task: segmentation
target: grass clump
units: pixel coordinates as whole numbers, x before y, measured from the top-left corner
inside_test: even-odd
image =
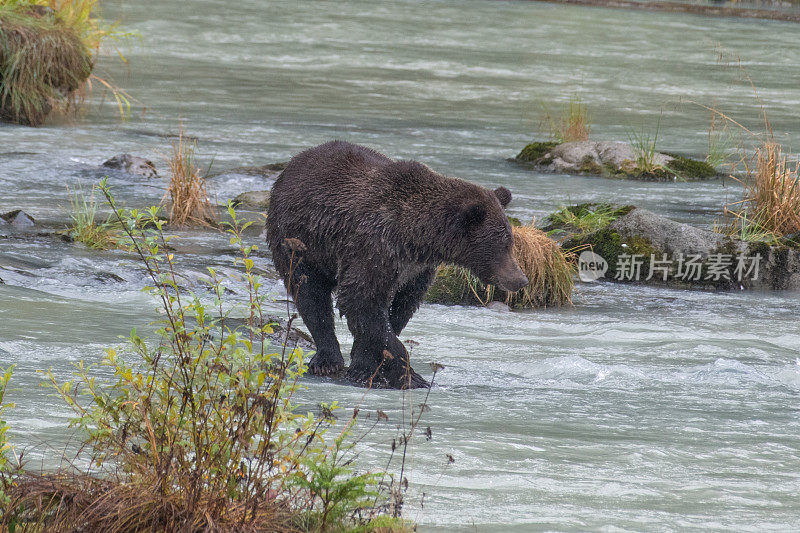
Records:
[[[71,196],[70,200],[72,212],[71,214],[72,224],[67,230],[66,235],[70,240],[80,242],[90,248],[102,250],[117,247],[120,230],[119,225],[111,222],[110,218],[103,222],[97,222],[97,212],[98,204],[95,197],[95,187],[88,196],[77,192]]]
[[[768,139],[756,148],[753,158],[745,164],[744,195],[743,200],[725,208],[726,217],[732,216],[733,221],[726,231],[749,241],[758,240],[778,240],[782,237],[800,232],[800,163],[790,163],[778,143]]]
[[[111,91],[117,102],[121,115],[125,116],[130,107],[126,93],[108,81],[92,74],[101,42],[108,38],[116,38],[120,35],[113,25],[105,25],[97,14],[98,0],[0,0],[0,119],[20,124],[34,126],[41,125],[52,110],[65,113],[77,108],[75,104],[81,99],[84,87],[91,88],[92,79]]]
[[[258,247],[245,245],[241,234],[251,223],[241,224],[230,206],[228,232],[239,253],[236,261],[247,296],[238,307],[223,301],[225,289],[216,270],[208,268],[209,304],[179,286],[176,262],[156,206],[144,211],[122,212],[117,206],[105,182],[100,187],[152,283],[144,289],[156,298],[162,319],[156,323],[156,338],[148,342],[133,329],[124,349],[108,349],[100,366],[113,377],[103,381],[95,378],[100,368],[77,362],[73,381],[62,382],[51,372],[44,373],[52,389],[75,414],[72,423],[85,437],[81,460],[88,470],[70,469],[52,473],[22,473],[1,476],[7,497],[0,513],[0,531],[26,524],[36,531],[215,531],[219,532],[376,531],[370,520],[383,516],[384,532],[405,528],[386,496],[386,488],[376,474],[355,472],[352,432],[360,410],[336,420],[337,403],[319,404],[318,415],[298,407],[305,368],[302,351],[287,345],[293,317],[289,317],[283,346],[271,350],[266,339],[273,329],[263,309],[262,280],[254,271],[253,253]],[[229,316],[239,311],[247,318],[243,325]],[[6,383],[0,379],[0,401]]]
[[[89,77],[93,67],[93,60],[91,51],[78,32],[55,16],[22,2],[7,2],[0,4],[0,118],[20,124],[35,126],[42,124],[49,113],[55,109],[66,111],[74,104],[77,92]]]
[[[214,213],[206,192],[205,181],[195,163],[194,153],[196,148],[196,141],[188,140],[181,129],[176,141],[173,143],[171,156],[168,160],[171,177],[168,192],[171,201],[169,208],[169,222],[178,225],[212,225],[215,220]]]
[[[570,304],[574,285],[575,259],[573,254],[566,252],[543,232],[532,226],[511,227],[514,237],[513,253],[519,265],[529,280],[528,286],[514,293],[509,293],[490,285],[485,285],[467,269],[452,265],[443,265],[439,267],[435,281],[426,296],[426,300],[432,303],[455,304],[475,304],[486,305],[492,301],[501,301],[514,308],[529,308],[555,306]]]
[[[624,170],[645,174],[655,174],[664,169],[658,162],[659,153],[656,149],[659,131],[659,126],[657,125],[654,135],[644,129],[639,133],[632,129],[629,133],[629,142],[634,152],[635,158],[633,162],[633,168]]]
[[[730,151],[736,146],[736,141],[732,132],[730,131],[728,122],[718,116],[717,112],[712,109],[711,114],[710,124],[708,132],[707,151],[705,162],[715,169],[727,164],[730,160]],[[722,120],[722,127],[717,125]]]
[[[582,101],[580,97],[574,96],[570,100],[563,108],[558,118],[553,117],[545,107],[544,112],[544,121],[548,126],[550,136],[558,144],[577,141],[585,141],[589,139],[590,128],[590,118],[588,110],[588,105]]]

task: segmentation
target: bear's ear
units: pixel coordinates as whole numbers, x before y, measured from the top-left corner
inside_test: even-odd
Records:
[[[511,192],[506,188],[501,186],[497,188],[493,191],[495,195],[498,199],[502,207],[505,208],[510,202],[512,198]]]
[[[463,208],[460,214],[460,221],[463,227],[468,229],[480,225],[485,219],[487,214],[486,207],[481,203],[472,203]]]

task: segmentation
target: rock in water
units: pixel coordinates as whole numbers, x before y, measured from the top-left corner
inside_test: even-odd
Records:
[[[607,225],[587,234],[578,233],[567,238],[563,245],[567,248],[588,247],[608,264],[604,278],[625,282],[665,285],[683,288],[708,289],[736,289],[800,290],[800,246],[789,241],[772,245],[762,242],[746,242],[704,229],[671,220],[644,209],[634,208]]]
[[[240,206],[246,208],[262,210],[266,210],[269,208],[270,196],[270,191],[266,190],[262,190],[258,191],[250,191],[242,193],[235,197],[233,201],[234,208]]]
[[[153,178],[158,177],[154,164],[149,160],[126,153],[117,155],[104,162],[101,166],[108,168],[119,170],[135,176],[142,176],[148,178]]]
[[[510,307],[506,304],[502,302],[496,301],[492,301],[487,304],[485,308],[498,312],[509,312],[511,311]]]
[[[692,180],[709,179],[717,176],[716,170],[706,162],[693,160],[679,155],[655,152],[647,153],[627,142],[611,141],[575,141],[558,144],[553,142],[537,142],[527,145],[517,156],[515,160],[540,171],[560,173],[602,175],[607,177],[655,181]]]
[[[18,209],[4,214],[0,215],[0,220],[18,229],[30,228],[35,226],[35,219],[23,211]],[[4,225],[1,222],[0,225]]]

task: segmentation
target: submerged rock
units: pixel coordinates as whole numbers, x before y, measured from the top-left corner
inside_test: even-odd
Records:
[[[513,159],[539,171],[558,173],[601,175],[607,177],[655,181],[694,180],[708,179],[717,176],[716,170],[707,163],[690,159],[679,155],[656,152],[644,155],[629,143],[616,141],[577,141],[558,144],[554,142],[538,142],[529,144]]]
[[[233,207],[241,207],[260,210],[266,210],[269,208],[270,196],[270,191],[266,190],[262,190],[258,191],[249,191],[240,194],[233,199]]]
[[[0,226],[4,225],[4,223],[18,229],[31,228],[35,226],[35,219],[20,209],[18,209],[0,215]]]
[[[511,311],[510,307],[506,304],[502,302],[497,301],[493,301],[486,305],[486,308],[498,312],[509,312]]]
[[[273,179],[285,169],[287,164],[286,162],[279,162],[277,163],[272,163],[259,166],[246,166],[236,167],[232,169],[210,175],[209,178],[215,178],[223,176],[233,175],[259,176],[268,179]]]
[[[119,170],[134,176],[142,176],[148,178],[153,178],[158,177],[155,166],[151,161],[141,157],[126,153],[117,155],[109,159],[102,164],[103,167]]]
[[[699,289],[761,289],[800,290],[800,250],[789,241],[785,244],[771,245],[761,242],[746,242],[707,230],[671,220],[644,209],[629,207],[606,225],[583,233],[574,229],[565,228],[568,233],[563,246],[567,248],[580,247],[587,248],[579,260],[579,268],[582,280],[592,279],[592,273],[600,273],[595,277],[622,282],[640,283]],[[584,253],[597,254],[590,257]]]

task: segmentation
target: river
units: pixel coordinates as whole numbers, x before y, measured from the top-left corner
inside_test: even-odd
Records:
[[[47,227],[68,223],[70,190],[88,190],[104,174],[97,165],[115,153],[130,152],[151,157],[164,174],[170,135],[182,127],[198,140],[198,161],[214,171],[285,160],[305,148],[336,137],[368,145],[395,157],[419,159],[436,169],[491,187],[508,186],[515,195],[508,213],[528,221],[569,203],[603,200],[638,205],[682,221],[711,227],[726,202],[739,200],[742,191],[730,180],[701,183],[643,183],[537,174],[505,161],[540,133],[542,105],[554,112],[576,94],[590,106],[593,138],[626,140],[633,132],[658,130],[658,148],[703,157],[707,148],[709,113],[692,102],[717,107],[750,129],[763,130],[760,105],[766,107],[776,139],[790,147],[800,147],[800,26],[789,23],[498,1],[299,2],[242,0],[237,3],[109,0],[102,14],[140,35],[118,43],[127,66],[107,50],[95,72],[114,81],[135,98],[131,119],[121,123],[112,98],[91,94],[81,116],[35,129],[0,125],[0,212],[22,208]],[[417,369],[429,376],[427,361],[444,363],[424,419],[434,438],[416,440],[410,463],[408,515],[425,531],[640,530],[797,530],[800,526],[800,302],[794,293],[694,292],[601,283],[577,285],[574,306],[508,314],[485,309],[423,305],[402,336],[420,342],[411,355]],[[139,291],[145,279],[124,252],[92,252],[54,239],[0,240],[0,367],[15,364],[11,439],[37,464],[54,465],[75,440],[64,427],[69,414],[41,384],[40,370],[50,369],[67,380],[73,361],[95,361],[134,326],[145,329],[155,316],[153,300]],[[310,378],[311,398],[385,411],[397,422],[402,396],[396,391],[370,391]],[[226,238],[203,232],[181,231],[188,275],[231,263]],[[147,206],[163,198],[165,181],[116,176],[111,184],[121,202]],[[220,203],[245,190],[269,188],[261,177],[209,179],[210,194]],[[382,433],[363,451],[362,464],[379,468],[388,446]],[[758,99],[739,69],[728,64],[737,56],[758,89]],[[341,320],[337,326],[345,352],[353,342]]]

